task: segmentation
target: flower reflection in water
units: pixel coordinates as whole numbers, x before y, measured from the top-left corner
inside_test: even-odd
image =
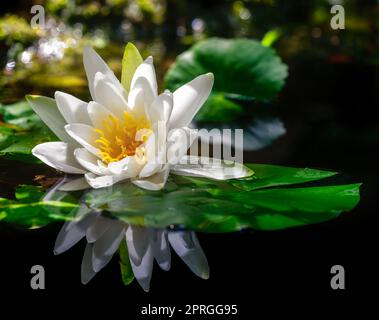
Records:
[[[204,279],[209,278],[209,269],[206,257],[200,245],[195,232],[187,230],[172,230],[141,226],[132,224],[104,215],[101,211],[93,209],[82,203],[74,212],[70,220],[66,221],[57,237],[54,249],[55,254],[63,253],[72,247],[82,239],[85,238],[87,242],[81,266],[81,280],[83,284],[87,283],[103,268],[108,264],[121,245],[126,244],[131,267],[135,278],[145,291],[149,291],[154,259],[162,270],[168,271],[171,266],[171,247],[196,275]],[[67,186],[67,180],[63,180],[45,195],[44,201],[58,200],[68,195],[62,190],[62,186]]]
[[[154,258],[163,270],[168,270],[170,266],[171,248],[176,252],[195,274],[206,279],[209,274],[207,261],[195,235],[194,231],[223,233],[237,231],[247,228],[258,230],[278,230],[323,222],[336,218],[343,212],[350,211],[359,203],[361,183],[350,184],[314,185],[309,186],[305,183],[333,177],[336,173],[314,169],[291,168],[269,165],[251,164],[247,167],[255,172],[254,179],[219,180],[175,175],[170,176],[163,190],[155,191],[142,189],[129,182],[119,183],[107,188],[96,189],[90,188],[84,191],[80,191],[83,179],[72,180],[68,176],[62,180],[45,195],[43,206],[34,202],[36,209],[33,216],[30,211],[26,222],[24,211],[13,213],[9,207],[6,221],[23,221],[33,225],[44,225],[49,221],[66,220],[56,242],[55,249],[56,254],[66,251],[83,238],[87,239],[87,243],[82,266],[82,282],[86,283],[110,261],[115,252],[119,249],[122,279],[126,285],[135,277],[144,290],[148,290],[151,277]],[[18,197],[26,197],[27,189],[19,191]],[[166,227],[171,226],[186,227],[179,230]],[[16,206],[12,201],[9,206]]]

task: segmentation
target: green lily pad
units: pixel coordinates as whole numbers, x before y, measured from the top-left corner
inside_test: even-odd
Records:
[[[361,184],[329,185],[309,186],[304,183],[331,177],[337,173],[314,169],[291,168],[271,165],[249,164],[248,167],[255,171],[254,175],[248,178],[221,181],[202,178],[171,175],[164,189],[159,191],[150,191],[139,188],[128,182],[117,184],[109,188],[91,189],[81,194],[73,193],[53,198],[61,200],[44,202],[37,198],[42,195],[42,190],[28,187],[20,187],[16,193],[16,200],[0,199],[0,216],[5,221],[29,226],[74,218],[79,202],[89,210],[99,211],[130,224],[159,228],[165,228],[172,225],[179,225],[189,229],[205,232],[232,232],[247,228],[258,230],[274,230],[323,222],[337,217],[343,212],[351,211],[358,203],[360,198],[359,189]],[[129,282],[128,266],[122,263],[124,281]],[[72,198],[76,194],[76,201]]]
[[[51,131],[40,119],[34,112],[30,106],[26,101],[21,101],[10,105],[0,105],[0,112],[3,122],[0,122],[0,155],[8,159],[30,162],[40,162],[31,153],[32,148],[39,143],[58,140],[56,137]]]
[[[263,164],[246,164],[247,167],[253,170],[255,174],[249,177],[242,179],[231,180],[231,183],[237,187],[247,191],[270,187],[275,187],[294,184],[299,184],[318,180],[334,176],[337,172],[328,171],[308,168],[299,168],[279,166]]]
[[[3,221],[32,228],[40,227],[56,221],[60,221],[69,219],[71,213],[77,208],[77,204],[74,202],[72,197],[67,197],[59,201],[43,201],[43,197],[45,193],[41,187],[32,185],[21,185],[17,187],[15,194],[15,200],[10,199],[0,198],[0,221]]]
[[[258,41],[247,39],[231,39],[211,38],[198,43],[177,57],[176,61],[167,72],[165,78],[165,86],[172,91],[201,74],[212,72],[215,76],[215,83],[211,95],[198,115],[198,120],[205,121],[221,121],[226,118],[231,122],[241,115],[242,111],[238,101],[247,101],[251,100],[268,101],[273,100],[284,85],[287,74],[287,67],[276,54],[272,48],[265,47]]]

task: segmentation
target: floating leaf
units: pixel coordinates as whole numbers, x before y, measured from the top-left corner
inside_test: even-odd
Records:
[[[236,100],[257,99],[261,101],[268,101],[272,100],[284,85],[284,81],[287,75],[287,67],[276,54],[273,49],[262,46],[258,41],[246,39],[228,39],[212,38],[199,42],[187,51],[178,56],[177,60],[168,71],[165,77],[165,84],[167,88],[173,91],[200,74],[211,72],[215,75],[215,83],[212,93],[210,97],[203,107],[204,110],[200,114],[201,120],[212,121],[215,117],[213,109],[217,104],[229,105],[230,99]],[[216,119],[223,118],[222,110],[218,109],[220,114],[216,116]],[[237,111],[231,120],[240,114]],[[212,117],[204,117],[207,113]]]
[[[262,188],[273,187],[295,184],[299,184],[331,177],[337,174],[336,172],[307,168],[297,168],[280,166],[263,164],[246,164],[247,167],[253,170],[255,174],[245,179],[233,180],[230,182],[234,185],[244,190],[249,191]]]
[[[56,136],[47,127],[34,112],[27,101],[22,101],[9,105],[0,105],[0,114],[2,117],[4,122],[0,124],[0,155],[13,160],[18,160],[28,162],[40,162],[31,153],[32,148],[39,143],[57,140]]]
[[[41,187],[30,185],[21,185],[16,189],[15,196],[16,200],[12,200],[3,198],[0,198],[0,221],[3,221],[32,228],[43,226],[55,221],[60,221],[68,219],[69,215],[77,206],[75,203],[68,201],[63,201],[64,199],[60,201],[43,201],[44,192]]]
[[[313,169],[291,168],[271,165],[249,164],[247,166],[255,172],[253,176],[243,179],[221,180],[171,175],[165,189],[158,191],[150,191],[139,188],[128,182],[117,184],[109,188],[91,189],[78,196],[75,201],[89,210],[99,211],[130,224],[158,228],[165,228],[171,225],[178,225],[193,230],[207,232],[230,232],[248,228],[259,230],[273,230],[322,222],[335,218],[342,212],[352,210],[360,200],[359,192],[360,184],[307,186],[303,183],[331,177],[337,173]],[[45,202],[37,200],[40,189],[32,190],[21,186],[16,193],[17,201],[1,199],[0,211],[4,220],[9,222],[33,225],[72,218],[73,210],[77,209],[72,199],[60,191],[59,197],[49,198],[56,200]],[[125,277],[128,279],[128,267],[124,261]]]
[[[251,164],[247,166],[256,173],[250,178],[224,181],[217,181],[203,178],[171,176],[166,188],[159,192],[151,192],[137,188],[131,184],[123,184],[117,185],[110,189],[91,190],[86,196],[86,202],[94,208],[101,208],[114,216],[128,223],[160,228],[173,224],[182,225],[190,229],[208,232],[227,232],[239,230],[246,227],[263,230],[278,229],[326,221],[336,217],[342,212],[351,210],[359,201],[359,184],[331,186],[305,187],[300,184],[333,176],[335,172],[324,171],[315,169],[288,168],[279,166]],[[287,186],[292,188],[281,188]]]

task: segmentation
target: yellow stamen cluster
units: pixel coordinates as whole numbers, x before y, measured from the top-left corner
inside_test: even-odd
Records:
[[[102,127],[94,130],[99,134],[99,138],[95,141],[101,152],[102,161],[107,164],[120,160],[126,157],[135,155],[138,147],[148,139],[152,132],[149,121],[145,117],[137,118],[133,117],[130,113],[124,111],[124,116],[122,120],[113,116],[106,117],[102,122]]]

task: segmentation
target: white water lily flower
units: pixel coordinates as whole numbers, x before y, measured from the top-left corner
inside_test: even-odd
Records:
[[[187,127],[211,92],[214,80],[213,73],[201,75],[178,89],[173,93],[166,91],[158,96],[157,83],[152,57],[149,57],[138,66],[132,78],[129,94],[100,56],[91,48],[87,47],[84,51],[83,61],[93,102],[84,102],[71,95],[61,92],[55,92],[55,99],[38,96],[26,96],[33,109],[61,141],[42,143],[32,149],[32,154],[51,167],[69,174],[82,174],[89,185],[94,188],[107,187],[129,178],[136,186],[151,190],[158,190],[164,187],[172,165],[178,164],[196,137],[195,131]],[[211,178],[224,177],[222,165],[212,170],[207,166],[197,166],[192,173],[192,168],[181,165],[174,170],[178,174],[207,176]],[[227,178],[238,178],[248,175],[248,170],[236,170],[235,174],[229,174]]]

